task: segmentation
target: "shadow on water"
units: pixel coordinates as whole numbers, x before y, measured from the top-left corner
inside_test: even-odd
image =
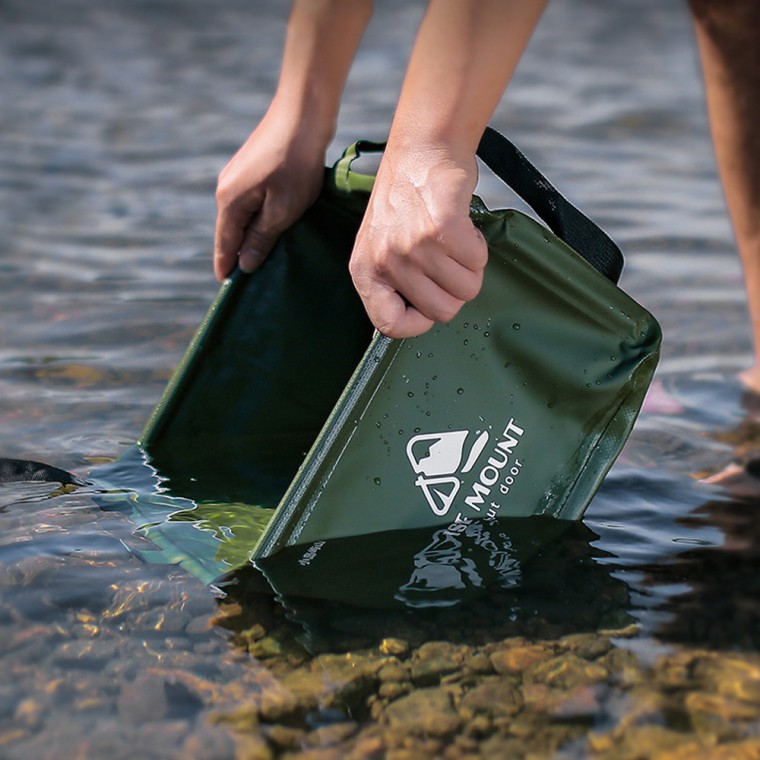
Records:
[[[678,522],[686,527],[707,523],[718,527],[725,534],[722,546],[701,546],[697,544],[676,556],[669,562],[644,565],[641,569],[646,573],[641,585],[654,589],[665,587],[679,590],[663,602],[661,608],[668,615],[655,632],[662,641],[701,645],[708,641],[713,650],[731,650],[758,651],[760,647],[760,578],[757,571],[760,566],[760,524],[757,519],[760,502],[760,496],[706,503]]]
[[[758,399],[734,392],[723,394],[735,402],[728,405],[710,384],[693,383],[680,399],[699,403],[704,415],[714,414],[721,403],[730,407],[730,415],[723,409],[718,424],[705,418],[697,436],[687,417],[670,417],[675,448],[698,445],[711,452],[712,468],[699,469],[686,476],[633,469],[615,471],[602,488],[586,520],[602,535],[598,545],[611,555],[601,560],[613,574],[626,581],[631,591],[631,612],[646,634],[665,644],[710,647],[711,651],[756,653],[760,648],[760,583],[756,569],[760,566],[760,524],[757,518],[760,507],[760,426],[757,415]],[[638,454],[647,456],[649,431],[643,432],[641,441],[633,442]],[[617,504],[625,504],[629,520],[625,527],[615,518]]]
[[[449,642],[481,645],[510,636],[552,637],[629,625],[627,586],[597,561],[604,553],[592,545],[598,536],[582,523],[558,524],[538,519],[502,521],[481,531],[481,544],[462,548],[462,542],[443,535],[444,531],[409,531],[339,540],[324,553],[333,557],[311,571],[307,583],[298,578],[297,564],[304,551],[302,546],[259,562],[264,574],[251,567],[240,569],[221,584],[229,600],[241,605],[242,621],[273,619],[279,606],[290,624],[283,635],[295,638],[311,652],[340,651],[373,647],[386,638],[401,638],[416,647],[426,641],[444,638]],[[487,533],[496,531],[495,542]]]
[[[656,618],[647,632],[664,643],[704,646],[708,641],[712,650],[757,652],[760,646],[760,524],[757,519],[760,499],[738,498],[706,502],[676,523],[685,528],[700,528],[707,524],[718,527],[725,535],[721,546],[696,538],[682,538],[678,553],[668,559],[628,566],[622,575],[612,555],[597,546],[599,536],[583,523],[569,524],[523,563],[515,563],[510,576],[482,587],[462,583],[434,591],[413,591],[415,557],[410,546],[413,537],[394,536],[393,550],[381,551],[369,541],[354,538],[350,554],[363,560],[329,567],[312,577],[312,587],[295,594],[288,577],[293,557],[280,556],[261,563],[272,587],[255,568],[245,568],[232,575],[222,589],[253,619],[270,607],[264,618],[272,618],[274,608],[279,605],[292,626],[286,633],[302,642],[309,651],[344,651],[376,645],[383,638],[400,636],[414,645],[443,636],[449,641],[481,644],[511,636],[552,639],[575,633],[621,628],[636,621],[642,605]],[[626,580],[632,573],[640,576],[634,584]],[[426,594],[432,598],[429,605],[419,600]],[[647,599],[643,605],[635,600],[639,594]]]

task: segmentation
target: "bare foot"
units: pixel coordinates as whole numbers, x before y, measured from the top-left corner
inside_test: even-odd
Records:
[[[730,464],[717,473],[703,479],[702,482],[723,486],[729,493],[735,496],[760,496],[760,457],[749,461],[743,465],[735,462]]]
[[[740,381],[749,392],[757,394],[760,394],[760,365],[756,364],[740,373],[739,373],[738,377]]]

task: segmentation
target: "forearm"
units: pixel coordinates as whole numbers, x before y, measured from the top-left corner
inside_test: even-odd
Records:
[[[334,134],[341,94],[353,59],[372,12],[372,0],[294,0],[286,34],[281,70],[273,107],[286,113],[291,124],[302,126],[327,145]]]
[[[546,0],[431,0],[416,38],[390,134],[364,220],[359,231],[350,264],[352,278],[374,325],[384,334],[398,338],[421,334],[435,323],[448,321],[479,292],[488,255],[486,242],[469,217],[471,198],[477,181],[476,148],[544,8]]]
[[[389,141],[391,146],[441,144],[460,155],[473,155],[485,127],[492,115],[519,61],[521,55],[546,4],[546,0],[431,0],[417,37],[404,82]]]
[[[287,30],[280,76],[275,96],[265,116],[220,174],[216,192],[218,208],[214,249],[214,269],[219,280],[225,278],[238,262],[242,271],[252,272],[268,254],[282,231],[295,221],[316,198],[322,185],[325,151],[334,134],[342,91],[351,63],[372,10],[372,0],[294,0]]]

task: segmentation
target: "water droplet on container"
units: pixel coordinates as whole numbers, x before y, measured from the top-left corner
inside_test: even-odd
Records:
[[[611,355],[610,358],[612,361],[616,361],[617,359],[618,358],[614,355]]]
[[[456,392],[457,392],[458,395],[462,395],[464,393],[464,389],[462,387],[458,387]]]
[[[410,391],[408,393],[407,391],[407,396],[410,398],[414,397],[414,393]]]
[[[485,338],[491,337],[490,336],[490,332],[485,330],[483,334]]]
[[[468,345],[469,341],[468,339],[464,339],[463,342],[464,345]]]
[[[381,483],[382,482],[380,477],[375,477],[373,480],[374,484],[379,486]]]
[[[512,328],[515,330],[519,330],[521,326],[519,323],[513,323]]]

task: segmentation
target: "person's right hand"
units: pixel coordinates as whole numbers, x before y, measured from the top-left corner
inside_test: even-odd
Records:
[[[309,129],[291,114],[283,113],[272,107],[244,144],[220,173],[216,193],[218,212],[215,231],[214,254],[214,269],[216,277],[221,280],[229,274],[238,262],[242,271],[251,272],[262,263],[283,231],[300,217],[317,198],[323,182],[326,139],[313,129]]]
[[[357,236],[350,264],[352,278],[370,319],[378,330],[389,337],[404,338],[422,334],[438,322],[448,322],[480,291],[488,255],[487,243],[469,217],[470,204],[477,180],[477,167],[474,152],[458,155],[446,145],[426,146],[420,138],[409,148],[394,148],[389,140],[366,212]]]

